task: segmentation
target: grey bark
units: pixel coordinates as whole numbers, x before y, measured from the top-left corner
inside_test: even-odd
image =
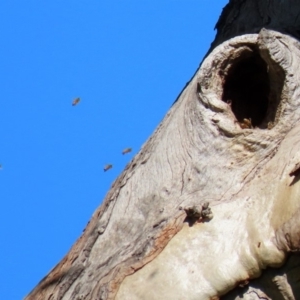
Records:
[[[25,299],[29,300],[80,299],[114,299],[118,300],[161,299],[300,299],[299,269],[300,229],[299,179],[300,145],[299,73],[300,43],[297,39],[299,25],[300,1],[234,0],[226,6],[216,26],[218,31],[215,40],[204,61],[156,130],[140,151],[115,182],[102,204],[95,212],[84,232],[65,257],[37,286]]]

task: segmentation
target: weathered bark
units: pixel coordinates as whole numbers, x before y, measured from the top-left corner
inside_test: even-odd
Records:
[[[205,60],[157,129],[138,154],[114,183],[103,204],[97,209],[82,235],[62,261],[50,272],[26,298],[30,300],[47,299],[113,299],[122,300],[148,299],[233,299],[300,299],[300,285],[299,281],[300,261],[296,254],[300,248],[300,193],[299,174],[297,165],[300,161],[300,112],[299,103],[300,95],[298,66],[300,58],[300,42],[286,33],[297,33],[300,4],[295,1],[234,0],[229,2],[217,24],[218,34]]]

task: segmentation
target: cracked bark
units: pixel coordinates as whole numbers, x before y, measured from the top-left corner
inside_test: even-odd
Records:
[[[205,59],[157,129],[114,183],[101,206],[96,210],[81,236],[61,262],[47,275],[25,299],[30,300],[48,299],[111,299],[124,300],[147,299],[300,299],[299,263],[300,235],[299,174],[293,172],[300,160],[299,147],[300,143],[299,74],[300,44],[298,40],[300,3],[296,1],[231,0],[224,9],[217,25],[217,35]],[[214,217],[209,220],[188,220],[186,213],[188,207],[205,207],[208,202]]]

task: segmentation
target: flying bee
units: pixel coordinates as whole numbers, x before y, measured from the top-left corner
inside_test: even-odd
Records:
[[[105,172],[112,168],[113,167],[112,164],[108,164],[104,166],[104,172]]]
[[[125,148],[122,152],[123,155],[131,152],[132,150],[132,148]]]
[[[79,96],[78,98],[74,99],[72,103],[72,106],[76,106],[80,101],[80,100]]]

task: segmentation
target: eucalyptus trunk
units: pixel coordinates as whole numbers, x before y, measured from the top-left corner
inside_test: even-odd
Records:
[[[217,35],[206,57],[193,77],[177,99],[157,129],[114,183],[103,203],[94,213],[84,232],[61,262],[47,275],[25,299],[30,300],[87,299],[104,300],[205,299],[300,299],[300,257],[296,255],[300,248],[300,117],[300,72],[300,43],[297,38],[300,33],[300,1],[264,0],[231,0],[224,9],[216,26]]]

